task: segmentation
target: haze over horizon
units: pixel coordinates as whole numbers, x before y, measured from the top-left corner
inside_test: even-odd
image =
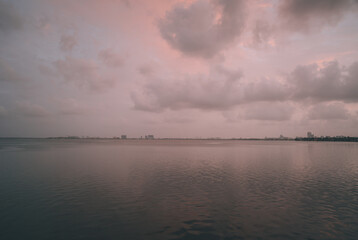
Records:
[[[85,1],[61,0],[0,0],[0,137],[40,137],[72,135],[110,137],[126,134],[130,137],[138,137],[150,134],[160,137],[220,137],[224,138],[241,137],[277,137],[281,134],[289,137],[304,136],[308,130],[317,135],[339,135],[358,136],[358,0],[263,0],[253,1],[231,0],[89,0]]]

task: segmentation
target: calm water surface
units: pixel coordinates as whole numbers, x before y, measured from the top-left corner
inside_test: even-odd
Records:
[[[0,239],[87,239],[281,239],[358,239],[358,143],[238,141],[181,141],[155,140],[151,141],[117,140],[32,140],[0,139]]]

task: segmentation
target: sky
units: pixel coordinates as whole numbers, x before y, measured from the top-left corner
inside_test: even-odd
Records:
[[[305,136],[308,130],[319,136],[335,136],[339,135],[358,136],[358,0],[350,0],[172,0],[0,0],[0,137],[42,137],[75,135],[80,136],[113,137],[125,134],[129,137],[138,137],[152,134],[156,137],[206,138],[211,137],[233,138],[258,137],[277,137],[281,134],[288,137]]]

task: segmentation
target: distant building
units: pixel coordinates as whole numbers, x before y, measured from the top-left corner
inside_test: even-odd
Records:
[[[289,140],[289,137],[285,137],[285,136],[281,134],[278,139],[281,140]]]
[[[147,135],[146,134],[145,139],[154,139],[154,135]]]
[[[127,139],[127,135],[121,135],[121,139]]]
[[[307,138],[314,138],[314,134],[311,132],[307,132]]]

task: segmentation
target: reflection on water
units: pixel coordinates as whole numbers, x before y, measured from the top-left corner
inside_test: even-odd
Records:
[[[358,239],[358,143],[288,142],[242,141],[178,141],[156,140],[150,141],[90,140],[4,140],[0,141],[0,186],[1,198],[0,239],[281,239]]]

